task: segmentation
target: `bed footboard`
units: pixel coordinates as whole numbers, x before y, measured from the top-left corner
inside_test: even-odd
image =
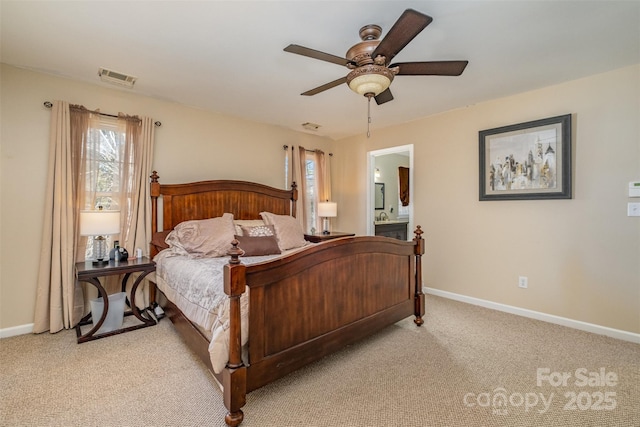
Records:
[[[225,291],[230,299],[230,347],[229,362],[225,370],[224,401],[229,412],[226,419],[227,425],[236,426],[243,420],[242,406],[246,403],[246,393],[269,383],[411,315],[415,316],[414,322],[419,326],[423,324],[424,306],[422,283],[421,257],[424,252],[424,242],[419,225],[412,243],[383,237],[356,237],[332,240],[275,261],[247,266],[241,264],[236,241],[229,264],[225,267]],[[249,289],[249,366],[244,365],[241,358],[240,313],[239,299],[247,285]]]

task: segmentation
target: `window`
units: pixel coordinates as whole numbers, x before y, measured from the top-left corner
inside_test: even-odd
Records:
[[[106,210],[121,210],[121,203],[126,203],[126,199],[121,193],[123,172],[130,169],[125,167],[126,155],[130,150],[126,150],[126,134],[124,126],[120,124],[117,119],[105,116],[98,116],[91,119],[84,148],[86,152],[86,162],[81,168],[84,172],[84,189],[85,196],[84,209],[90,210],[97,209],[101,206]],[[85,251],[87,258],[93,258],[93,236],[87,239]],[[108,236],[107,247],[113,247],[114,236]]]

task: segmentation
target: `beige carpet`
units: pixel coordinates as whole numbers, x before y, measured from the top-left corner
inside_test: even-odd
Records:
[[[363,341],[248,395],[243,427],[293,426],[392,426],[415,427],[440,426],[640,426],[640,346],[638,345],[435,297],[428,295],[426,324],[418,329],[409,318]],[[216,384],[180,340],[169,321],[163,320],[160,325],[80,345],[76,344],[74,330],[56,334],[28,335],[0,340],[0,426],[224,426],[224,406]],[[548,377],[538,386],[537,369],[547,369]],[[506,395],[506,404],[499,404],[499,396]],[[567,373],[566,386],[561,383],[563,373]]]

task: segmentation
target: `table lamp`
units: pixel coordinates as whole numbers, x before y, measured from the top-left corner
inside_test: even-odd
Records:
[[[108,251],[107,250],[106,235],[120,234],[120,211],[115,211],[103,210],[101,205],[97,210],[86,210],[80,212],[80,234],[83,236],[94,236],[93,245],[93,265],[104,265],[109,263]]]
[[[323,218],[323,234],[330,234],[330,228],[329,217],[337,217],[337,203],[333,202],[325,201],[327,202],[322,202],[318,203],[318,216]]]

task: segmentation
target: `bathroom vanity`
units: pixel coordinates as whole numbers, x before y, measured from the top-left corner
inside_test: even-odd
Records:
[[[408,223],[407,221],[393,220],[387,220],[383,221],[375,221],[375,235],[389,237],[405,241],[407,240],[407,227]]]

